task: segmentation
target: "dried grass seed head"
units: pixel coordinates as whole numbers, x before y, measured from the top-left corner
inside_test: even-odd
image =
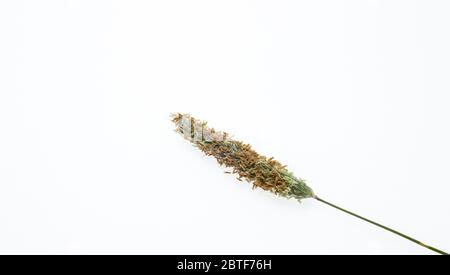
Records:
[[[176,126],[175,132],[177,132],[207,155],[215,157],[219,164],[231,169],[232,173],[236,174],[239,180],[244,179],[253,184],[253,189],[258,187],[284,197],[289,198],[294,198],[299,200],[315,196],[312,190],[302,179],[297,178],[280,163],[272,158],[268,158],[259,154],[252,149],[250,145],[232,139],[228,133],[214,130],[214,128],[208,127],[206,122],[198,120],[187,114],[176,113],[172,115],[172,120]]]

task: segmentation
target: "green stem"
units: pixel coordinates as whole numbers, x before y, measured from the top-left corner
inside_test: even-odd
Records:
[[[397,235],[402,237],[423,247],[433,251],[442,255],[450,255],[445,252],[431,246],[425,244],[411,237],[392,229],[386,226],[380,224],[351,212],[333,204],[326,201],[316,196],[314,198],[317,200],[334,208],[344,212],[360,219],[370,223],[374,225],[384,229]]]

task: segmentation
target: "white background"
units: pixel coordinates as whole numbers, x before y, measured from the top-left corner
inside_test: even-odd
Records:
[[[94,1],[11,1],[0,2],[0,253],[138,253],[329,254],[429,254],[423,248],[313,200],[305,200],[302,204],[274,196],[224,174],[213,159],[205,157],[175,133],[169,118],[169,112],[188,112],[250,144],[260,153],[275,157],[302,178],[322,197],[401,231],[444,250],[450,251],[450,172],[450,94],[450,3],[446,1]]]

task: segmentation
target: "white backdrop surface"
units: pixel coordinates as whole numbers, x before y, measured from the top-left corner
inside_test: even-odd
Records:
[[[450,80],[450,3],[446,1],[58,1],[0,1],[0,253],[104,253],[181,254],[429,254],[423,248],[312,200],[305,200],[302,204],[274,196],[224,174],[213,159],[206,157],[174,133],[169,117],[169,112],[188,112],[250,144],[262,154],[275,157],[308,182],[318,195],[445,250],[450,250],[450,172]]]

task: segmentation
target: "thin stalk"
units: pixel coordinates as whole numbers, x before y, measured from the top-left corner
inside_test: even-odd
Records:
[[[324,200],[316,196],[314,198],[319,201],[334,208],[344,212],[360,219],[379,227],[404,238],[421,246],[442,255],[449,255],[449,254],[443,251],[433,247],[425,244],[409,236],[390,228],[368,219],[349,211],[342,208]]]

